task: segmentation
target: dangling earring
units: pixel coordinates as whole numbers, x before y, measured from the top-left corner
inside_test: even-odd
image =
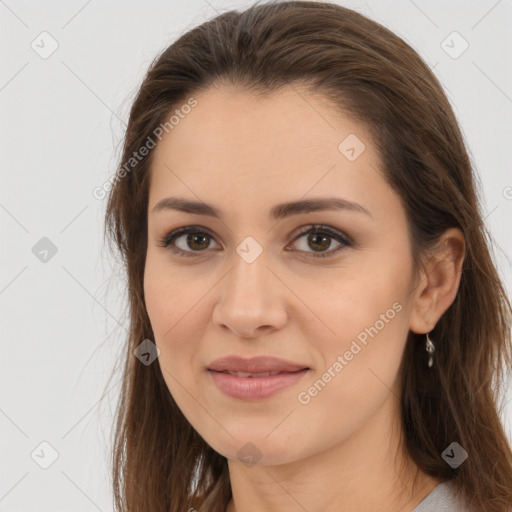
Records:
[[[429,355],[428,364],[428,368],[432,367],[433,363],[433,354],[435,350],[435,348],[434,344],[430,338],[428,332],[426,335],[426,350]]]

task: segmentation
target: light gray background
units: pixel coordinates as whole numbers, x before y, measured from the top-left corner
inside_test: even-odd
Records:
[[[123,282],[111,278],[114,271],[102,246],[102,227],[105,202],[93,198],[92,191],[114,174],[131,100],[151,60],[182,32],[224,10],[247,7],[250,2],[192,0],[147,2],[82,0],[41,3],[17,0],[0,0],[0,88],[1,174],[0,203],[1,249],[0,300],[1,313],[0,408],[0,512],[112,510],[108,458],[108,444],[113,408],[118,394],[120,373],[107,383],[123,342],[126,325],[122,309]],[[511,250],[512,186],[511,159],[512,81],[510,61],[512,46],[512,0],[450,1],[403,0],[371,1],[341,1],[389,27],[409,42],[436,72],[451,99],[481,177],[486,221],[496,242],[496,258],[509,293],[511,289]],[[31,250],[43,236],[49,238],[59,251],[44,264]],[[502,418],[512,439],[512,392]],[[54,53],[43,59],[30,45],[38,47],[40,52],[51,50],[51,38],[39,35],[46,30],[59,45]],[[58,459],[46,470],[37,465],[51,462],[51,449],[39,443],[46,441],[58,452]],[[455,59],[465,43],[451,32],[456,31],[470,44],[467,50]]]

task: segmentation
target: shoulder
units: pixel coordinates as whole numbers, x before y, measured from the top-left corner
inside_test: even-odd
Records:
[[[454,487],[450,481],[446,481],[437,485],[432,492],[425,497],[413,510],[412,512],[467,512],[457,497]]]

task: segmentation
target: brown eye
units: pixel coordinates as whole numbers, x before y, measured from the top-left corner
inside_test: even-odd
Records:
[[[169,248],[174,253],[184,256],[195,256],[209,248],[210,244],[213,239],[211,235],[199,227],[197,226],[188,226],[186,227],[178,228],[170,233],[160,241],[160,246]]]
[[[316,251],[322,251],[327,249],[331,246],[331,241],[329,236],[322,235],[315,233],[310,233],[307,238],[309,246]]]
[[[311,225],[308,230],[302,232],[295,240],[296,241],[302,238],[306,237],[303,246],[299,251],[307,254],[313,257],[327,257],[336,254],[341,250],[352,245],[351,239],[347,236],[340,232],[332,230],[325,226]],[[334,250],[327,251],[331,246],[334,239],[338,245]]]
[[[343,233],[325,226],[317,225],[311,225],[304,231],[295,238],[294,243],[298,240],[305,238],[305,242],[298,252],[303,253],[313,257],[327,257],[336,254],[343,249],[353,245],[352,239]],[[187,226],[176,229],[160,240],[159,246],[169,248],[170,251],[177,255],[190,257],[199,256],[203,253],[207,253],[214,239],[209,233],[199,226]],[[333,250],[329,250],[333,243],[333,239],[337,245]]]
[[[206,233],[206,235],[193,233],[194,234],[188,234],[186,238],[186,245],[190,248],[194,250],[201,250],[207,248],[209,244],[210,238]]]

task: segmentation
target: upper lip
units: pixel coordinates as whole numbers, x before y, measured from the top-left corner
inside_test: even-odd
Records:
[[[237,372],[258,373],[281,371],[282,372],[293,372],[308,369],[307,365],[300,364],[273,357],[265,356],[261,356],[247,359],[239,356],[230,356],[217,359],[208,365],[208,370],[219,371]]]

